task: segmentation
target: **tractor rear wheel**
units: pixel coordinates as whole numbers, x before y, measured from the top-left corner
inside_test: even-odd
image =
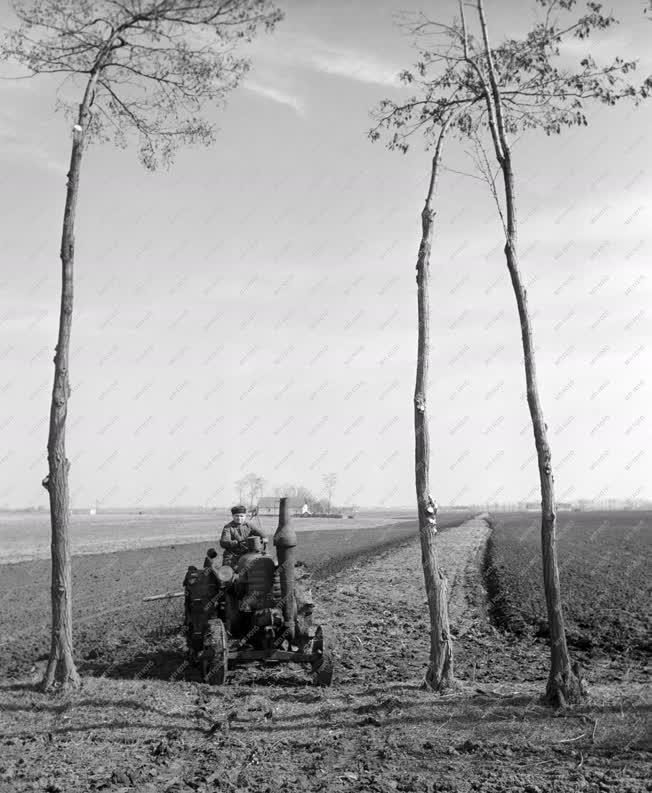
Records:
[[[209,620],[204,637],[201,666],[204,682],[221,685],[225,682],[228,669],[228,643],[226,631],[222,620],[216,618]]]
[[[311,662],[312,675],[314,684],[323,687],[331,685],[333,674],[333,658],[330,639],[325,633],[322,626],[317,626],[312,644],[312,652],[313,658]]]

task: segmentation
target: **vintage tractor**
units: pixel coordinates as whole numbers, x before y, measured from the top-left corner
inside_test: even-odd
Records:
[[[241,557],[235,570],[227,566],[215,567],[212,560],[218,555],[211,548],[202,569],[190,565],[184,580],[186,638],[190,662],[199,664],[205,681],[217,684],[224,683],[230,666],[256,660],[268,663],[289,662],[310,664],[314,684],[325,686],[331,685],[333,670],[332,655],[321,626],[312,624],[313,603],[309,592],[295,581],[295,560],[296,534],[291,525],[287,499],[281,498],[278,529],[273,537],[279,563],[266,553],[265,543],[258,536],[247,539],[248,552]]]

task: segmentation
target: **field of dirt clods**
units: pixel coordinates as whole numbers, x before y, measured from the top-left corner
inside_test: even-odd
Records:
[[[202,565],[207,547],[217,544],[217,538],[213,541],[73,557],[73,619],[75,648],[81,672],[105,673],[110,667],[115,675],[131,676],[135,670],[149,664],[150,675],[166,679],[171,668],[178,666],[177,654],[158,653],[159,642],[176,632],[182,621],[182,601],[178,599],[148,603],[141,602],[145,595],[179,591],[188,565]],[[49,651],[50,590],[50,560],[35,560],[0,566],[0,673],[11,676],[24,674]],[[370,528],[301,531],[298,536],[297,558],[315,579],[335,573],[386,548],[415,537],[417,524],[413,521],[402,522]],[[441,529],[461,524],[467,515],[442,515]],[[182,655],[184,648],[179,646],[178,653]]]
[[[539,703],[547,675],[548,652],[544,643],[497,630],[488,622],[480,572],[488,527],[481,518],[441,533],[437,543],[450,587],[449,605],[459,688],[438,697],[421,687],[428,654],[428,625],[418,540],[414,535],[315,580],[316,617],[334,633],[337,665],[332,688],[311,687],[306,671],[298,667],[253,665],[234,671],[224,687],[214,687],[175,673],[179,637],[174,633],[159,639],[160,660],[173,663],[155,675],[141,657],[133,666],[94,677],[86,673],[81,690],[54,696],[37,691],[40,668],[20,680],[0,682],[0,706],[5,714],[0,732],[0,793],[211,793],[222,790],[231,793],[515,793],[649,793],[649,753],[644,737],[650,704],[644,685],[590,681],[590,700],[567,713],[556,713]]]
[[[563,604],[568,640],[571,648],[589,655],[607,655],[640,663],[652,650],[649,606],[652,593],[649,572],[652,559],[652,512],[606,512],[563,512],[558,515],[558,554]],[[531,513],[493,515],[493,529],[488,543],[485,576],[492,600],[492,616],[497,624],[518,634],[533,634],[545,638],[547,634],[547,620],[541,570],[540,515]]]

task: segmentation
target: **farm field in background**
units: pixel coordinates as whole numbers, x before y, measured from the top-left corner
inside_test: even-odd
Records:
[[[139,653],[148,652],[161,635],[178,630],[183,618],[183,605],[179,599],[145,604],[141,599],[147,595],[180,590],[188,565],[201,565],[208,547],[217,545],[217,535],[214,527],[209,539],[201,542],[168,544],[152,548],[136,548],[109,553],[79,555],[73,558],[73,621],[75,646],[81,672],[87,673],[92,669],[120,668],[129,669]],[[39,559],[0,566],[0,670],[5,674],[24,674],[38,658],[46,658],[49,644],[50,596],[50,560]],[[380,550],[416,540],[417,524],[415,519],[351,529],[354,520],[324,520],[330,530],[308,529],[299,533],[296,559],[304,563],[315,579],[336,573],[356,562],[367,560]],[[449,513],[440,515],[440,530],[461,524],[469,515]],[[157,658],[153,673],[165,674],[170,663]],[[217,523],[221,529],[223,521],[221,516]]]
[[[30,667],[41,606],[31,602],[42,591],[48,561],[8,565],[0,570],[0,597],[7,595],[0,620],[16,613],[14,636],[4,627],[0,641],[8,640],[0,666],[13,659],[0,686],[2,762],[0,766],[0,793],[45,791],[127,793],[238,791],[277,793],[408,793],[579,793],[643,793],[650,790],[646,722],[650,707],[644,679],[631,680],[594,668],[589,672],[592,701],[564,712],[554,712],[538,703],[547,678],[549,651],[545,644],[496,631],[487,621],[480,579],[480,549],[489,528],[484,525],[445,529],[442,519],[439,546],[451,583],[456,672],[462,689],[439,698],[421,687],[430,643],[420,549],[413,522],[353,531],[302,532],[298,538],[314,573],[315,613],[333,636],[337,662],[333,686],[321,690],[310,685],[306,670],[296,666],[253,664],[235,668],[224,686],[205,685],[185,662],[185,642],[179,631],[180,602],[141,604],[137,595],[157,587],[178,586],[179,561],[198,556],[203,546],[182,546],[75,557],[76,653],[84,681],[81,690],[52,697],[37,690],[46,655]],[[374,543],[350,565],[354,542],[360,552],[364,538]],[[345,550],[349,560],[333,558]]]
[[[558,514],[558,553],[563,604],[569,646],[582,651],[614,653],[640,657],[651,650],[649,608],[651,590],[649,572],[652,553],[652,511],[605,511],[601,512],[563,512]],[[516,633],[531,632],[544,637],[547,633],[547,620],[541,568],[540,517],[539,513],[494,513],[494,527],[488,545],[485,571],[489,593],[493,602],[493,616],[498,624]]]
[[[223,525],[232,518],[226,510],[149,510],[139,511],[118,510],[99,513],[95,515],[72,513],[70,527],[72,551],[74,555],[108,552],[138,548],[156,547],[170,543],[217,542]],[[0,564],[35,559],[44,559],[50,557],[50,512],[0,512]],[[416,511],[398,510],[393,511],[379,510],[360,511],[353,519],[295,519],[294,526],[299,531],[370,528],[394,523],[400,520],[416,520]],[[273,533],[278,523],[278,517],[264,515],[260,520],[266,532]]]

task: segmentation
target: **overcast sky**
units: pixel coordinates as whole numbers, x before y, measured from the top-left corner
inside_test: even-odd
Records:
[[[216,146],[183,150],[171,170],[148,174],[138,163],[135,150],[93,145],[84,158],[78,214],[68,447],[73,505],[226,504],[234,501],[234,480],[254,470],[273,488],[289,482],[320,490],[323,473],[338,473],[335,502],[390,506],[414,503],[412,403],[416,340],[415,262],[430,159],[418,142],[406,157],[367,140],[371,109],[383,96],[402,96],[395,73],[413,62],[410,43],[392,21],[394,11],[423,8],[440,20],[452,19],[455,2],[292,0],[277,31],[252,45],[253,69],[221,115]],[[523,267],[534,319],[539,385],[552,448],[558,498],[650,497],[650,302],[652,105],[593,111],[590,127],[550,138],[534,132],[515,143]],[[518,318],[502,252],[501,229],[489,195],[481,182],[448,171],[441,180],[432,264],[432,343],[430,397],[433,493],[440,503],[537,500],[538,475],[526,401]],[[69,124],[54,111],[56,80],[0,81],[2,259],[0,263],[0,356],[5,374],[0,390],[0,505],[47,504],[41,481],[47,470],[46,441],[60,286],[59,245],[70,137]],[[595,45],[595,52],[641,58],[637,80],[651,71],[650,33],[641,0],[620,0],[621,25]],[[534,2],[486,0],[493,41],[523,30],[534,13]],[[446,153],[450,168],[470,170],[471,164],[456,143]],[[2,25],[11,25],[11,13],[3,0]]]

